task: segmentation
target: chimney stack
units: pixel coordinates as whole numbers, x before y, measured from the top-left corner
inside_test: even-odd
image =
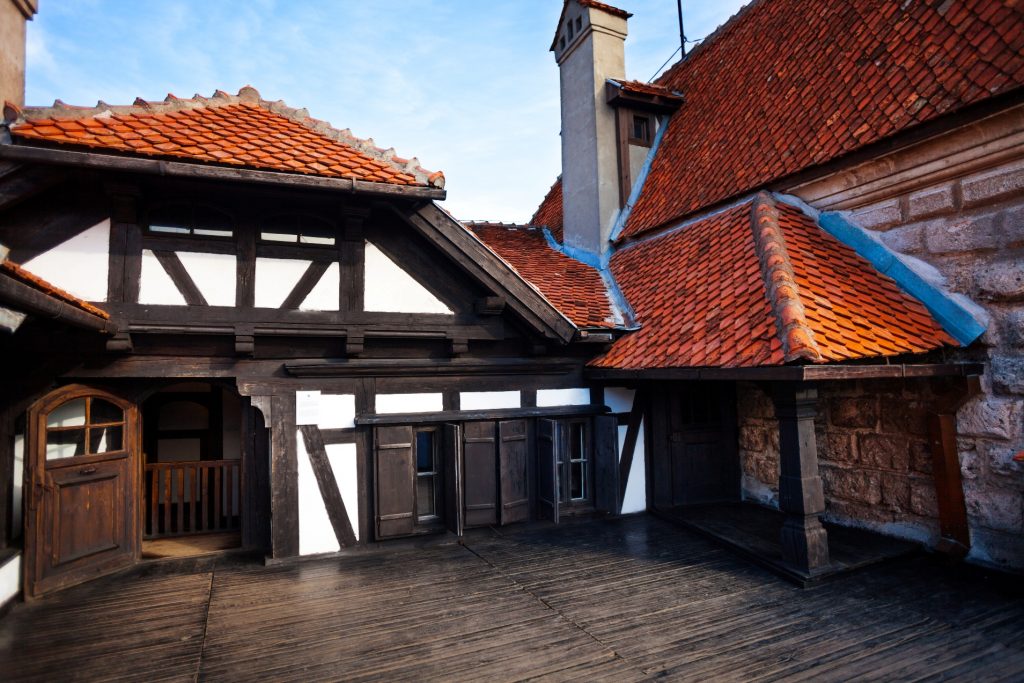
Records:
[[[625,79],[624,49],[629,13],[593,0],[565,0],[552,47],[560,72],[563,214],[565,246],[598,256],[605,251],[620,204],[616,111],[606,103],[606,79]]]
[[[24,105],[25,89],[26,36],[26,23],[38,12],[38,0],[0,0],[0,105],[7,101],[20,107]]]

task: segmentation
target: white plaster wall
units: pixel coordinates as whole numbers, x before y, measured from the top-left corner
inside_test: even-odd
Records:
[[[327,455],[344,503],[347,515],[357,540],[359,540],[359,521],[358,517],[359,503],[359,491],[357,473],[357,449],[356,444],[346,443],[348,444],[330,444],[326,446]]]
[[[299,310],[322,311],[337,311],[340,307],[340,268],[337,262],[331,264],[314,287],[300,305]]]
[[[179,291],[154,254],[152,250],[142,250],[139,303],[159,305],[186,305],[185,299]]]
[[[311,261],[306,260],[257,257],[255,266],[254,301],[257,308],[279,308],[309,266]]]
[[[365,248],[364,311],[380,312],[431,313],[450,314],[454,312],[420,284],[373,244],[367,242]]]
[[[377,394],[375,398],[375,412],[379,414],[413,413],[428,412],[439,412],[443,410],[443,399],[441,393],[409,393],[407,394]]]
[[[11,528],[13,537],[17,538],[22,535],[23,516],[22,512],[24,469],[25,437],[22,433],[14,436],[14,459],[12,489],[12,509]]]
[[[355,396],[351,394],[322,394],[320,398],[320,413],[318,425],[321,429],[355,428]]]
[[[105,220],[23,264],[27,270],[78,297],[88,301],[106,301],[109,260],[109,241],[110,221]]]
[[[460,392],[460,410],[497,409],[521,408],[521,391],[494,391],[492,392]]]
[[[0,605],[3,605],[18,595],[21,583],[21,577],[22,555],[19,553],[12,557],[4,564],[0,568]]]
[[[641,422],[625,493],[622,504],[621,513],[624,514],[643,511],[647,509],[646,498],[646,471],[644,441],[644,421]],[[620,461],[622,456],[626,435],[627,427],[623,425],[618,428],[619,447]]]
[[[536,399],[537,407],[551,407],[577,405],[589,405],[591,401],[590,396],[590,390],[586,388],[574,388],[570,389],[544,389],[538,390]]]
[[[296,431],[298,470],[299,546],[300,555],[336,552],[341,548],[326,510],[322,495],[305,447],[304,439],[301,431]]]
[[[209,305],[235,307],[235,292],[237,279],[236,256],[229,254],[222,254],[180,251],[175,253]]]

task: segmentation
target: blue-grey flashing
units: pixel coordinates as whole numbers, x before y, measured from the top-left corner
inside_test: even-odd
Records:
[[[818,214],[818,224],[827,232],[851,248],[859,255],[871,263],[877,270],[891,278],[903,289],[922,303],[945,330],[963,346],[968,346],[985,332],[987,325],[982,311],[972,311],[950,294],[930,282],[904,260],[901,256],[884,245],[878,237],[850,221],[842,212],[823,212]],[[792,202],[787,196],[783,201]]]
[[[642,167],[631,189],[630,195],[625,205],[620,211],[610,236],[611,241],[616,240],[622,232],[634,206],[640,195],[669,122],[668,117],[660,117],[659,125],[650,149]]]

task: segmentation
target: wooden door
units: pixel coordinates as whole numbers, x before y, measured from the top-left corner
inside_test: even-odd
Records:
[[[538,486],[538,510],[540,518],[551,520],[557,524],[559,520],[559,480],[558,473],[561,444],[561,424],[553,420],[540,419],[537,424]]]
[[[464,522],[466,527],[483,526],[496,524],[498,520],[497,509],[497,459],[495,437],[495,422],[468,422],[463,424],[464,438],[463,454]]]
[[[529,444],[526,420],[511,420],[498,423],[499,441],[499,473],[501,500],[500,521],[502,525],[528,520],[530,515],[529,504],[528,465]]]
[[[410,535],[414,532],[416,523],[415,494],[415,469],[413,441],[413,430],[411,425],[375,428],[376,530],[377,538],[387,538]]]
[[[26,597],[33,598],[120,569],[133,563],[139,557],[140,533],[138,516],[139,472],[140,467],[138,413],[134,405],[112,394],[79,384],[58,389],[36,403],[28,410],[29,444],[26,460],[28,478],[24,588]]]
[[[734,394],[728,385],[692,384],[673,392],[670,401],[669,432],[669,452],[671,472],[671,503],[676,506],[739,500],[740,478],[735,429]]]
[[[445,424],[443,431],[443,452],[445,475],[445,508],[446,528],[460,537],[464,534],[463,506],[462,502],[464,497],[463,472],[462,427],[458,424]]]

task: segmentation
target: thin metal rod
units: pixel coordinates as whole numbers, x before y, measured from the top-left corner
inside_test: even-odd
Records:
[[[677,0],[677,4],[681,50],[681,54],[685,57],[686,53],[686,39],[684,29],[683,19],[682,0]]]

